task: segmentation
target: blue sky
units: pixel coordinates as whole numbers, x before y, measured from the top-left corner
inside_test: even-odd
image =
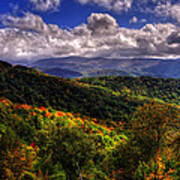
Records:
[[[69,27],[71,28],[86,22],[87,18],[92,12],[101,13],[108,13],[114,17],[117,21],[119,25],[123,27],[134,28],[141,28],[144,24],[149,23],[164,23],[169,22],[176,23],[176,22],[173,18],[169,17],[158,16],[157,17],[155,13],[147,13],[141,12],[138,8],[139,4],[138,3],[134,3],[131,8],[128,12],[124,11],[115,11],[109,10],[105,7],[101,6],[98,6],[98,4],[88,3],[84,5],[80,3],[77,2],[77,0],[61,0],[60,4],[57,8],[59,9],[55,11],[52,9],[50,9],[46,11],[40,11],[34,8],[32,3],[27,0],[2,0],[4,1],[0,1],[0,14],[10,13],[15,14],[21,16],[23,12],[31,12],[39,15],[43,18],[45,22],[52,24],[58,24],[60,27],[65,28]],[[130,19],[134,17],[132,16],[135,16],[139,19],[146,19],[147,21],[148,22],[129,23]],[[142,5],[141,3],[142,8],[144,7],[152,9],[156,7],[156,3],[152,3],[153,0],[150,0],[149,3]],[[174,4],[180,3],[180,0],[171,0],[171,3]],[[15,8],[19,8],[16,11]]]
[[[34,59],[46,57],[77,55],[84,56],[123,57],[129,56],[134,57],[165,57],[174,58],[179,57],[178,51],[180,50],[179,44],[180,6],[180,0],[0,0],[0,20],[1,40],[1,45],[6,38],[6,43],[0,53],[0,57],[3,59]],[[57,25],[56,35],[52,33],[53,25]],[[65,51],[56,52],[58,48],[65,49]],[[34,40],[37,35],[42,42]],[[18,38],[11,35],[18,32]],[[37,45],[36,49],[32,48],[33,43]],[[111,40],[105,42],[104,37]],[[155,37],[152,40],[150,32]],[[13,42],[18,46],[13,48]],[[7,42],[8,37],[12,42]],[[87,43],[85,43],[85,37],[87,37]],[[69,40],[73,44],[68,44]],[[98,27],[102,24],[102,28]],[[42,52],[44,48],[46,52]],[[103,37],[102,38],[103,34],[107,36]],[[43,44],[47,42],[46,46]],[[95,26],[92,28],[88,27]],[[97,32],[99,33],[97,37]]]

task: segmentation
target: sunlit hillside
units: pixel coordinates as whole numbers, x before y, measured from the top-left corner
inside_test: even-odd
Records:
[[[144,77],[137,78],[123,77],[107,77],[69,80],[47,75],[36,70],[27,68],[22,66],[11,66],[7,64],[2,64],[0,76],[0,153],[0,179],[6,180],[13,179],[31,180],[50,179],[54,180],[59,179],[78,180],[112,180],[143,179],[147,180],[155,179],[178,180],[180,170],[179,167],[179,155],[180,151],[179,146],[179,124],[180,118],[179,95],[179,80]]]

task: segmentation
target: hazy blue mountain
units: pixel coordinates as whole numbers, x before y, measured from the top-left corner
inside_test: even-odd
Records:
[[[74,72],[82,74],[82,76],[91,76],[120,75],[147,76],[157,77],[170,78],[180,78],[180,59],[167,59],[169,60],[161,59],[149,59],[141,58],[137,59],[137,58],[128,59],[122,58],[124,59],[109,59],[100,57],[90,58],[72,56],[72,57],[57,58],[53,58],[38,60],[28,65],[39,69],[44,72],[50,71],[49,75],[50,74],[61,76],[62,71],[73,71],[68,73],[68,76],[73,77],[77,77],[76,74],[74,76]],[[63,77],[66,77],[66,75],[63,74]]]
[[[65,78],[71,78],[80,77],[83,75],[81,73],[74,71],[66,69],[56,68],[51,68],[43,70],[43,72],[51,75],[59,76]]]

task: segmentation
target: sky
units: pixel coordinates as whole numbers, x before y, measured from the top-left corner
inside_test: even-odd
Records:
[[[0,0],[0,59],[12,61],[23,60],[34,60],[53,57],[81,56],[88,57],[125,58],[161,58],[165,59],[180,58],[180,0]]]

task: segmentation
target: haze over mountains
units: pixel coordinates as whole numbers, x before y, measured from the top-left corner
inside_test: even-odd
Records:
[[[36,68],[44,72],[49,74],[67,78],[81,77],[94,76],[106,76],[110,75],[131,76],[150,76],[154,77],[173,78],[180,78],[180,59],[172,59],[174,60],[168,59],[169,60],[162,59],[136,58],[128,59],[130,58],[124,59],[126,58],[118,59],[109,59],[100,57],[90,58],[81,57],[75,56],[71,56],[73,57],[55,58],[43,59],[27,63],[29,67]]]

